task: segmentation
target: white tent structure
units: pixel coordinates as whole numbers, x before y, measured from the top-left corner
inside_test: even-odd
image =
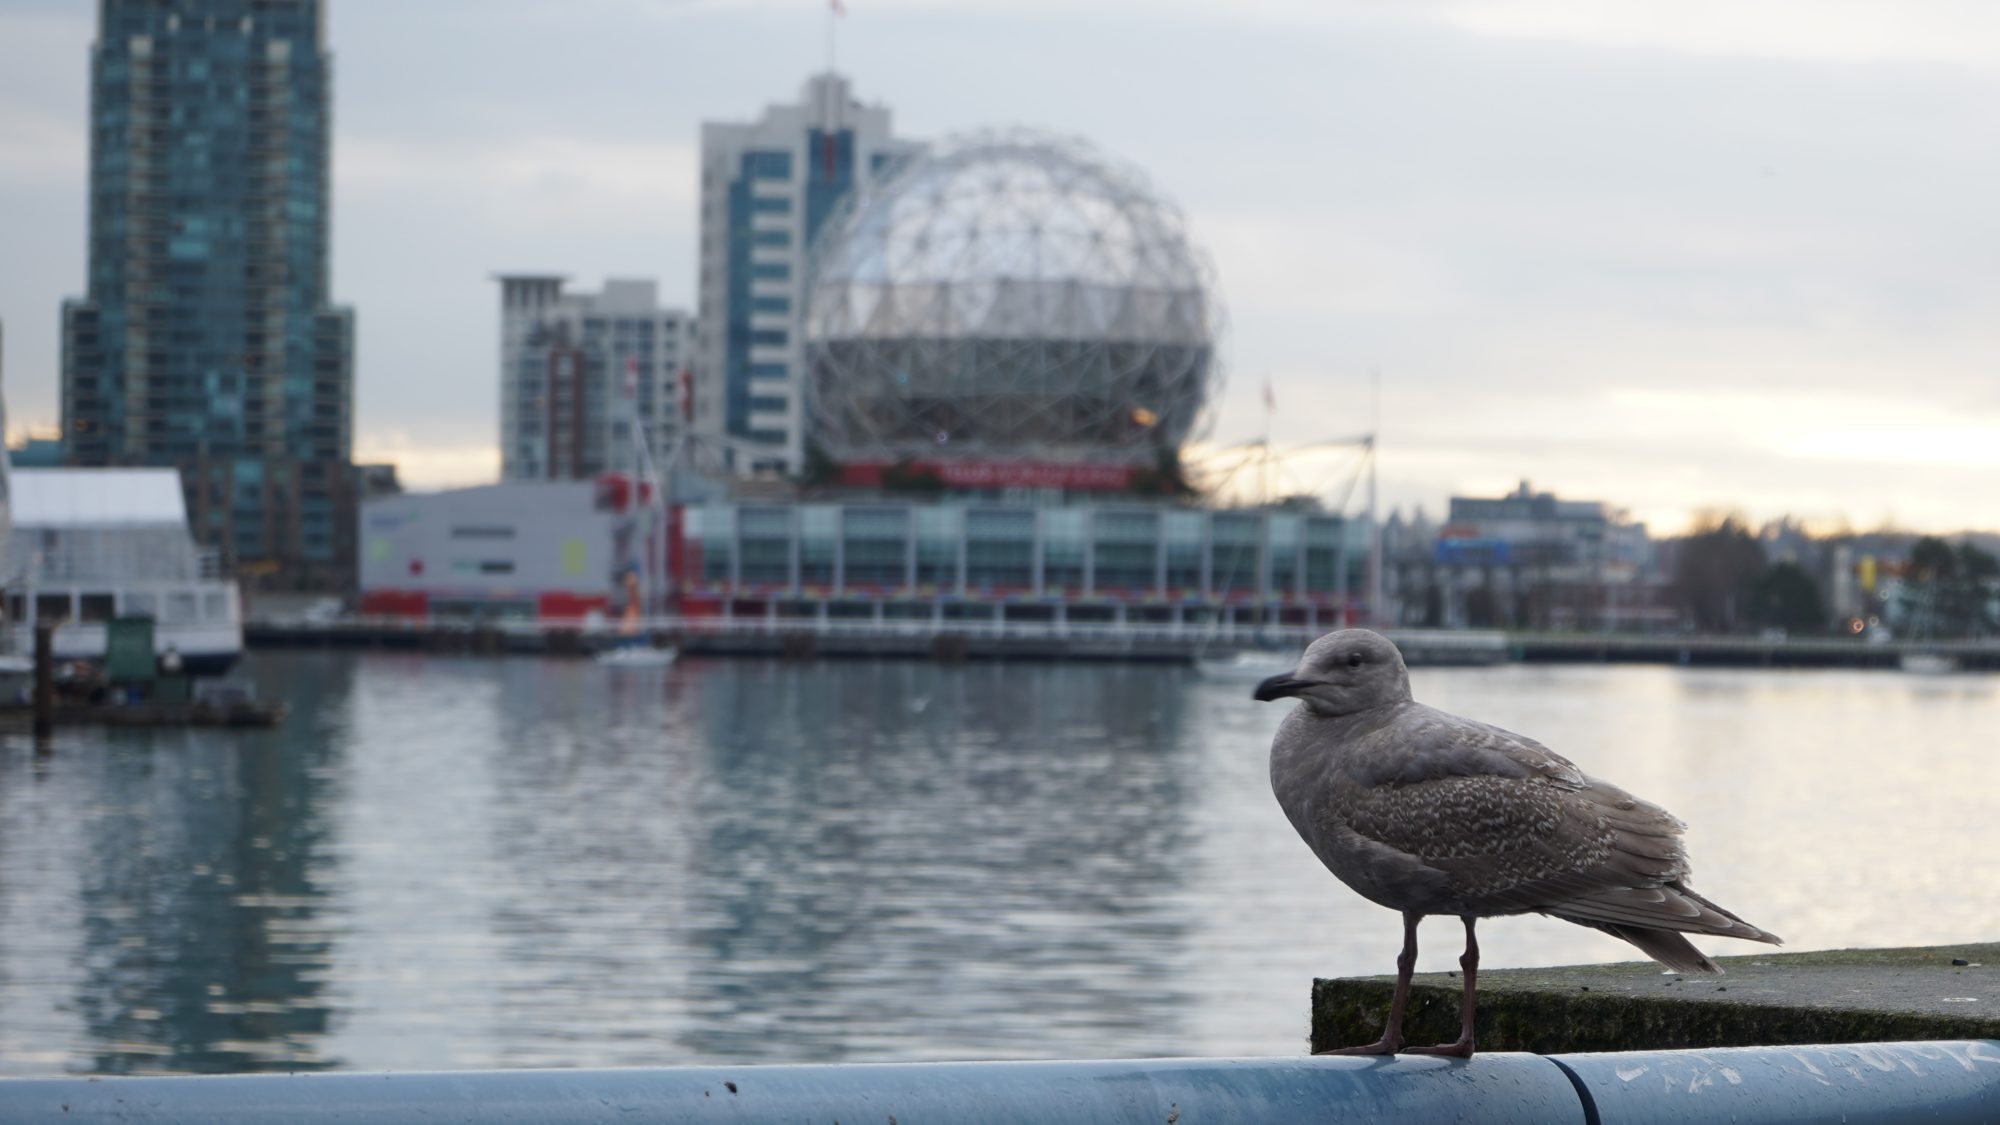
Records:
[[[215,557],[198,547],[188,527],[179,477],[174,469],[67,468],[13,470],[4,492],[11,519],[0,576],[5,585],[6,640],[11,652],[28,652],[36,621],[55,621],[55,653],[61,659],[96,659],[104,652],[106,622],[121,615],[153,618],[156,650],[172,649],[190,671],[222,671],[240,655],[242,643],[240,598],[235,583],[222,578]]]

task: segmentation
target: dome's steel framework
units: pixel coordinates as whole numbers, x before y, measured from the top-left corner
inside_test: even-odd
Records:
[[[978,133],[942,143],[841,204],[825,223],[810,258],[804,329],[814,441],[838,463],[983,459],[1142,464],[1192,437],[1220,374],[1215,353],[1222,315],[1207,260],[1188,238],[1180,211],[1150,191],[1139,173],[1110,163],[1081,140],[1020,131]]]

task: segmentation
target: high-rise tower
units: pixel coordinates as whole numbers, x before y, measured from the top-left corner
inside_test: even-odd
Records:
[[[684,382],[695,324],[684,310],[659,307],[654,281],[609,279],[599,293],[567,291],[559,274],[501,274],[501,474],[503,479],[580,479],[611,471],[631,472],[635,463],[634,422],[642,428],[653,458],[664,458],[682,437]]]
[[[100,0],[98,38],[92,49],[88,295],[64,304],[62,411],[66,460],[73,465],[173,465],[181,470],[190,518],[200,539],[267,584],[307,588],[345,585],[352,571],[353,313],[329,303],[331,88],[321,0]]]
[[[846,78],[827,72],[807,81],[798,104],[769,106],[755,123],[704,123],[698,331],[694,427],[720,445],[737,470],[796,470],[803,462],[804,415],[800,321],[807,256],[818,229],[840,200],[917,145],[892,137],[889,110],[854,102]]]

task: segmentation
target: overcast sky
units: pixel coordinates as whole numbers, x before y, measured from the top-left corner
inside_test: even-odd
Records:
[[[1518,0],[1466,3],[849,0],[837,57],[864,100],[890,106],[899,132],[921,138],[1016,123],[1076,133],[1147,171],[1215,261],[1230,322],[1216,440],[1243,441],[1263,431],[1262,385],[1275,388],[1274,440],[1309,443],[1369,428],[1371,372],[1379,372],[1384,500],[1439,513],[1448,494],[1498,492],[1525,478],[1568,497],[1609,499],[1669,532],[1699,508],[1933,529],[2000,526],[2000,98],[2000,8],[1985,3]],[[326,0],[335,65],[334,297],[358,310],[357,457],[396,460],[416,487],[477,481],[497,472],[497,270],[556,270],[592,287],[607,276],[656,278],[670,304],[694,301],[699,122],[752,117],[826,63],[823,3],[637,0]],[[11,426],[56,423],[59,301],[84,290],[87,56],[96,12],[89,0],[0,0],[0,315]]]

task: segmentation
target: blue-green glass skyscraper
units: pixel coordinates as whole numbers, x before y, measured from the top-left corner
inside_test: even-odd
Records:
[[[92,52],[88,294],[64,305],[62,410],[66,460],[73,465],[173,465],[180,468],[197,537],[269,584],[321,587],[342,585],[352,568],[352,313],[329,303],[331,80],[321,0],[99,0],[99,35]]]

